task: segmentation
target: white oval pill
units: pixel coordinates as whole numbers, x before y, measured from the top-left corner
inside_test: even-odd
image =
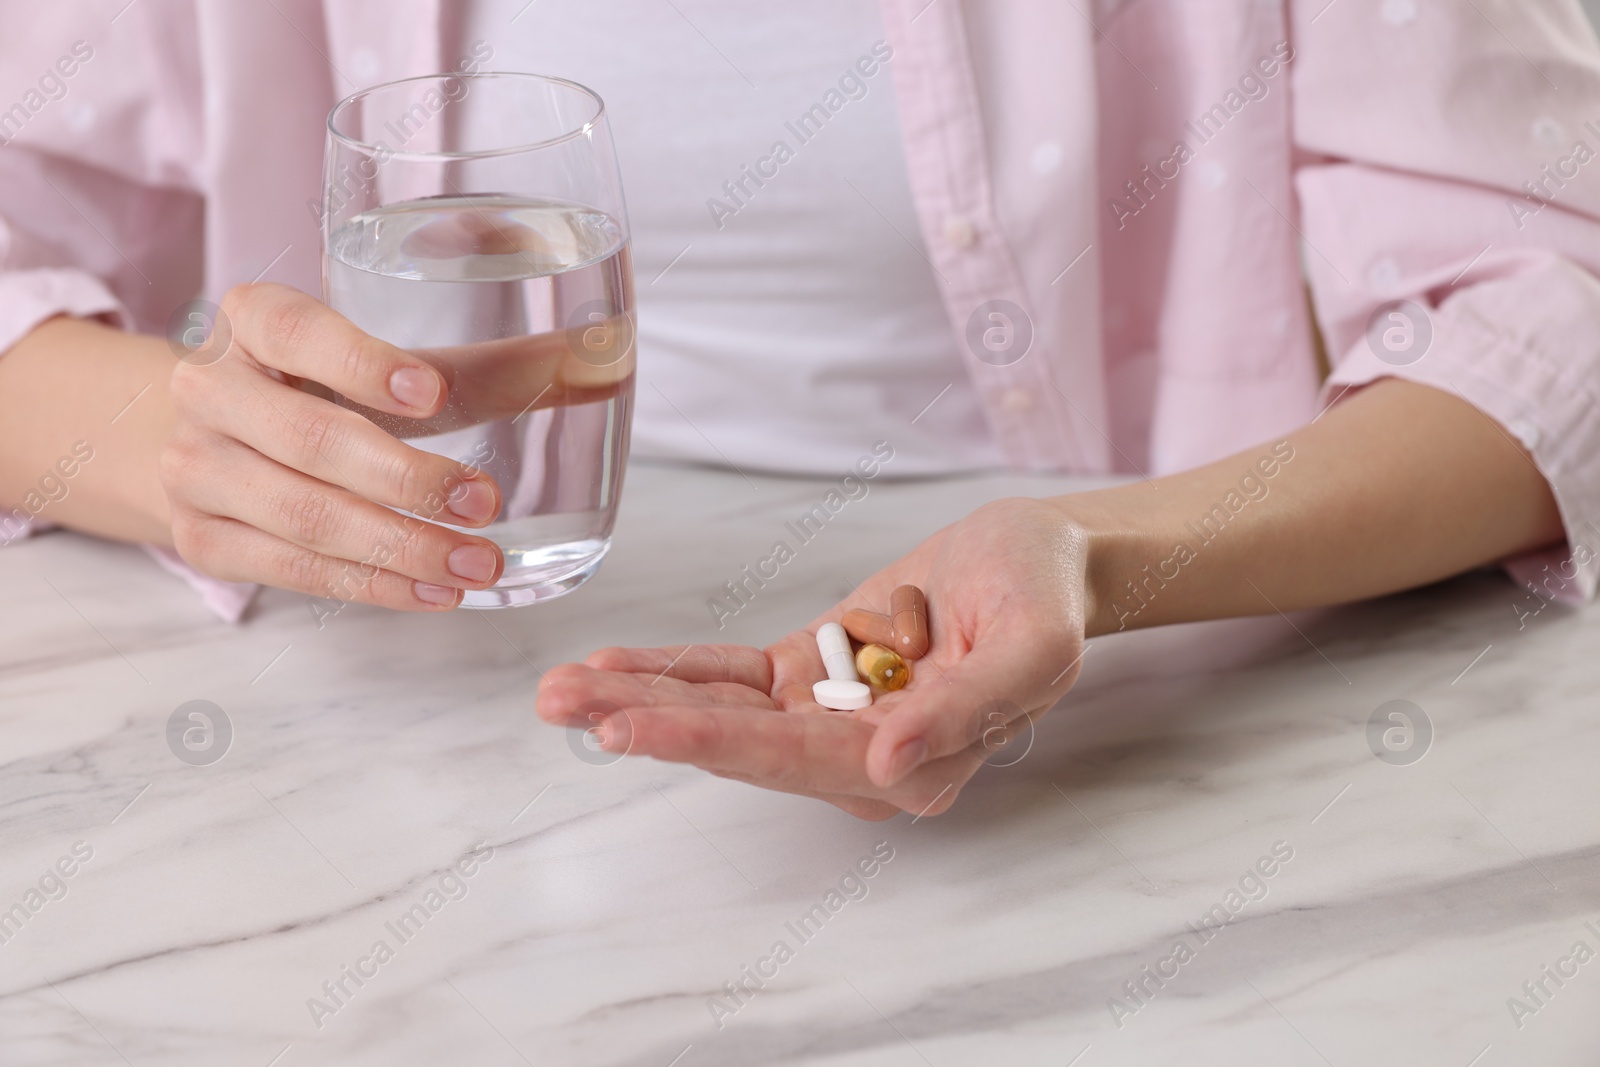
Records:
[[[856,681],[828,679],[813,683],[813,695],[817,703],[832,710],[843,711],[858,710],[869,706],[872,702],[871,690],[866,684]]]

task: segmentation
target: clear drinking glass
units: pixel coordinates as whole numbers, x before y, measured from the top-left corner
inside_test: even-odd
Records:
[[[448,405],[432,420],[412,420],[381,413],[334,396],[409,444],[483,469],[498,481],[505,502],[499,518],[482,532],[505,550],[505,576],[490,590],[465,593],[464,606],[486,608],[522,605],[565,594],[593,576],[609,547],[628,449],[634,389],[635,325],[629,234],[620,177],[601,98],[571,81],[528,74],[480,73],[413,78],[369,88],[340,102],[329,115],[322,216],[324,300],[362,329],[434,363],[450,384]]]

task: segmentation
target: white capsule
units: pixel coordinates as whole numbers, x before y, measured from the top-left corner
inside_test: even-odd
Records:
[[[870,706],[872,700],[871,689],[859,680],[849,638],[843,627],[836,623],[828,623],[820,627],[816,637],[818,649],[829,677],[814,684],[813,693],[815,701],[830,710],[851,711]]]
[[[827,623],[820,627],[816,636],[817,646],[829,678],[835,681],[859,681],[848,635],[839,623]]]

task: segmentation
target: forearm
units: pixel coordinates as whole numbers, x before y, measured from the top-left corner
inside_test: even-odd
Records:
[[[1388,378],[1369,386],[1285,438],[1190,472],[1055,500],[1086,531],[1091,635],[1153,625],[1312,607],[1358,600],[1428,583],[1560,540],[1564,532],[1550,488],[1525,452],[1495,423],[1460,398],[1413,383]]]
[[[62,317],[42,324],[0,358],[0,506],[36,515],[39,519],[120,540],[171,543],[170,513],[159,479],[159,454],[175,422],[168,384],[175,359],[163,339],[126,333],[99,323]]]

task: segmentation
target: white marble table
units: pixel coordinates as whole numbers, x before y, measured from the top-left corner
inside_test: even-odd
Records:
[[[137,551],[58,534],[0,552],[0,910],[23,904],[0,946],[0,1065],[710,1065],[1229,1064],[1488,1067],[1594,1063],[1600,1055],[1600,963],[1570,958],[1576,941],[1600,951],[1600,614],[1549,606],[1519,631],[1511,582],[1487,573],[1358,608],[1116,636],[1093,642],[1079,689],[1042,723],[1024,759],[984,768],[949,815],[866,824],[820,804],[637,758],[595,766],[532,710],[538,671],[601,646],[715,638],[705,601],[821,493],[822,483],[635,466],[614,551],[597,580],[568,599],[519,612],[405,618],[352,607],[319,629],[303,598],[270,592],[240,628],[213,622],[190,593]],[[1007,478],[877,485],[843,512],[720,636],[760,643],[808,619],[920,535],[992,496],[1060,491],[1061,480]],[[1367,719],[1390,699],[1414,700],[1437,731],[1421,762],[1393,766],[1368,748]],[[205,766],[180,762],[166,742],[169,716],[191,699],[219,705],[234,731],[226,756]],[[891,857],[847,896],[827,896],[873,848]],[[1275,848],[1293,856],[1232,901],[1226,895]],[[723,990],[750,967],[771,975],[736,1008]],[[825,919],[802,941],[792,924],[818,905]],[[1528,1001],[1522,983],[1543,980],[1549,997]],[[1556,986],[1543,967],[1577,971]],[[1539,1010],[1511,1016],[1511,996]]]

